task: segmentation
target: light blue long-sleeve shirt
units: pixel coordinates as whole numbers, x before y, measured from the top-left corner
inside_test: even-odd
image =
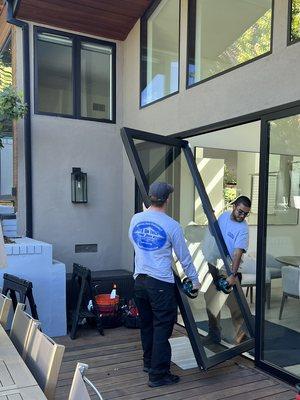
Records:
[[[194,284],[198,283],[198,276],[190,254],[185,241],[182,229],[179,223],[163,212],[148,210],[143,212],[135,214],[131,221],[129,231],[129,237],[134,247],[135,253],[135,277],[139,274],[146,274],[156,279],[171,283],[174,283],[174,278],[172,270],[172,264],[173,262],[172,249],[180,262],[186,275],[191,279]]]

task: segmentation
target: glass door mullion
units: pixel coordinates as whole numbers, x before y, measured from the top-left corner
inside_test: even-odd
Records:
[[[148,195],[148,182],[145,174],[140,160],[132,138],[127,129],[123,128],[121,130],[121,135],[126,152],[132,169],[139,188],[141,193],[142,198],[146,207],[150,206]]]

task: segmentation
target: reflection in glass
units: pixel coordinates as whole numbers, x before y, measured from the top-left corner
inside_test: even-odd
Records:
[[[188,57],[188,84],[190,85],[213,76],[269,52],[271,47],[272,0],[255,0],[250,2],[247,0],[242,0],[238,2],[234,0],[195,0],[195,9],[190,9],[189,22],[189,31],[190,43]]]
[[[101,119],[112,119],[112,108],[111,104],[112,98],[112,48],[92,43],[81,43],[81,116],[85,117]]]
[[[37,108],[39,112],[43,112],[67,115],[73,115],[73,109],[72,56],[72,40],[66,37],[47,33],[39,33],[37,36],[37,55],[37,73],[38,81],[37,85],[38,97],[38,101]]]
[[[0,195],[12,195],[13,179],[13,125],[11,121],[1,120],[1,135],[2,143],[3,147],[0,152]],[[12,85],[12,48],[11,37],[9,37],[0,51],[0,92],[6,87]]]
[[[146,42],[141,43],[143,56],[142,61],[142,70],[141,105],[143,106],[177,91],[178,87],[179,51],[179,0],[162,0],[148,19],[141,22],[147,25],[142,27],[145,31]]]
[[[270,273],[272,281],[271,300],[271,309],[266,308],[265,313],[263,350],[263,359],[295,375],[300,378],[300,366],[299,362],[300,356],[300,316],[299,312],[300,284],[299,221],[293,226],[269,226],[269,221],[274,211],[270,199],[274,195],[269,187],[268,200],[268,209],[272,208],[267,216],[267,249],[266,266]],[[300,192],[300,114],[295,116],[275,120],[270,122],[270,146],[269,171],[276,169],[278,173],[277,195],[281,198],[286,211],[292,210],[298,215]],[[275,264],[270,257],[271,253],[275,258]]]
[[[199,275],[199,280],[204,283],[197,298],[189,301],[192,313],[199,333],[199,337],[205,349],[206,355],[210,357],[225,350],[226,348],[238,345],[249,336],[243,317],[233,294],[226,295],[222,292],[217,291],[213,279],[214,272],[209,271],[208,260],[214,259],[217,274],[224,273],[222,261],[217,247],[207,228],[195,222],[195,189],[192,177],[184,155],[174,148],[169,146],[150,142],[134,141],[136,148],[149,184],[155,181],[166,181],[174,185],[174,192],[171,197],[171,206],[168,211],[171,216],[180,222],[183,229],[187,245]],[[184,274],[179,262],[175,260],[174,269],[183,280]],[[218,334],[214,337],[208,336],[213,324]],[[182,323],[181,317],[178,321]],[[197,207],[202,208],[202,204]]]
[[[300,39],[300,0],[292,0],[291,5],[291,22],[290,20],[291,28],[291,35],[290,39],[291,41],[295,41]]]
[[[11,41],[11,37],[9,37],[0,51],[0,89],[1,91],[6,87],[12,84],[12,62]]]

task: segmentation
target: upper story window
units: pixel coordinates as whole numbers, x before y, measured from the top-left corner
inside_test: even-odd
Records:
[[[141,107],[147,105],[177,92],[179,87],[179,40],[180,0],[161,0],[158,5],[155,1],[156,7],[150,8],[142,18],[141,23],[141,96],[140,103]]]
[[[115,122],[115,44],[46,29],[36,28],[35,33],[35,113],[63,116],[73,118],[97,120],[108,122]]]
[[[300,0],[290,0],[290,18],[289,22],[290,28],[289,30],[290,34],[289,41],[292,43],[297,41],[300,40]]]
[[[223,73],[234,68],[271,52],[272,16],[272,0],[221,0],[189,0],[189,16],[187,84],[189,86]]]

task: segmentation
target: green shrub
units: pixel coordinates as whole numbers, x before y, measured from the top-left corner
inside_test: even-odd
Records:
[[[7,130],[7,126],[10,126],[11,122],[22,118],[26,115],[27,109],[27,105],[23,101],[22,96],[11,86],[6,86],[0,93],[0,147],[3,147],[1,139],[1,135],[3,135]]]

